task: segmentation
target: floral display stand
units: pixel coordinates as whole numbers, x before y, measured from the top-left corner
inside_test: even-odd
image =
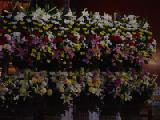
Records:
[[[157,76],[142,69],[142,65],[147,63],[152,58],[152,54],[156,52],[156,41],[153,37],[149,24],[142,17],[131,15],[125,15],[118,18],[112,16],[106,13],[102,14],[98,12],[91,13],[86,9],[82,11],[81,15],[77,15],[69,9],[67,12],[56,8],[47,9],[37,8],[35,10],[16,9],[11,11],[4,10],[0,16],[0,85],[0,104],[2,109],[7,108],[12,113],[24,116],[28,114],[36,120],[51,119],[58,115],[58,119],[68,114],[66,111],[74,112],[72,118],[85,113],[86,119],[92,118],[92,114],[98,115],[93,112],[101,113],[119,115],[129,111],[127,109],[133,109],[132,113],[141,107],[151,99],[153,92],[157,85],[156,80]]]

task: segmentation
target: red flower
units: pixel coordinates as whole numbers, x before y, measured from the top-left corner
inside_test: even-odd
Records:
[[[34,31],[34,35],[37,37],[40,37],[40,33],[36,31],[35,33]]]
[[[48,36],[49,35],[45,35],[43,39],[44,42],[48,42],[49,41]]]
[[[58,43],[63,42],[63,39],[60,37],[56,37],[54,40],[55,43]]]
[[[117,35],[112,35],[114,36],[110,36],[112,37],[110,38],[113,43],[120,44],[122,43],[122,41],[121,37]]]
[[[132,36],[135,38],[140,38],[140,33],[138,32],[137,31],[135,35]]]
[[[27,41],[29,46],[33,45],[32,44],[32,37],[29,35],[25,35],[25,37]]]
[[[68,34],[68,39],[74,42],[78,41],[77,40],[77,37],[72,34]]]
[[[154,40],[154,38],[150,38],[149,40],[148,38],[148,43],[152,43]]]
[[[135,42],[134,41],[130,41],[129,44],[129,46],[135,46]]]
[[[6,31],[6,30],[0,28],[0,33],[4,34]]]
[[[3,36],[3,37],[0,38],[0,45],[4,45],[7,39],[7,38]]]

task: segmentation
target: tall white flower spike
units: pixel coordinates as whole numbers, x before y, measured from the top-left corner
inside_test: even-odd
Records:
[[[106,13],[105,12],[103,16],[101,16],[105,19],[104,20],[108,21],[112,21],[112,16],[111,16]]]
[[[70,8],[68,12],[65,16],[72,17],[73,15],[72,11],[71,10]]]
[[[149,26],[150,27],[148,23],[149,22],[145,22],[145,24],[143,26],[144,29],[148,30]]]
[[[86,7],[82,12],[82,16],[89,17],[89,14]]]

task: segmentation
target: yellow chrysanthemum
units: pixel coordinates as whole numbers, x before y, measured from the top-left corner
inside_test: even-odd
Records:
[[[140,29],[140,32],[143,33],[144,31],[144,29]]]
[[[38,23],[34,21],[33,22],[34,25],[38,25]]]
[[[49,95],[47,96],[52,96],[53,92],[52,89],[48,89],[47,93]]]
[[[74,28],[74,31],[80,31],[80,28]]]
[[[83,31],[87,31],[87,28],[82,28]]]
[[[62,52],[61,50],[60,54],[61,58],[64,58],[65,55],[63,50]]]
[[[126,72],[122,72],[122,76],[121,74],[122,80],[127,81],[129,80],[129,77],[127,73]]]
[[[27,29],[27,27],[25,26],[22,27],[23,29]]]
[[[80,55],[85,55],[85,52],[80,52]]]
[[[24,96],[28,93],[27,92],[26,88],[21,87],[19,91],[20,92],[20,96]]]
[[[70,32],[73,34],[75,34],[77,32],[73,30],[73,31]]]
[[[32,52],[36,52],[36,49],[32,49]]]
[[[40,88],[40,93],[43,94],[47,93],[47,89],[46,88],[42,88],[41,90]]]
[[[63,35],[59,32],[58,31],[57,36],[60,36]]]
[[[5,23],[7,23],[7,21],[5,20],[2,21]]]
[[[72,84],[72,80],[68,80],[70,79],[66,80],[67,85],[71,85]]]
[[[78,24],[77,22],[77,26],[80,26],[79,22]]]
[[[148,52],[144,51],[143,53],[144,57],[148,57],[149,56]]]
[[[68,28],[72,29],[72,25],[68,25]]]
[[[81,44],[76,44],[75,47],[77,51],[80,51],[81,48]]]
[[[112,29],[110,28],[109,27],[108,32],[112,33]]]
[[[105,31],[101,31],[100,34],[102,36],[106,35],[105,34]]]
[[[54,24],[49,24],[48,26],[50,29],[53,25]]]
[[[51,63],[51,60],[47,59],[47,63]]]
[[[88,81],[88,86],[93,87],[95,85],[91,82],[93,81]]]
[[[86,27],[90,27],[90,24],[86,24]]]
[[[59,28],[55,27],[52,29],[56,30]]]
[[[64,66],[67,62],[65,61],[63,61]]]
[[[48,49],[48,53],[52,53],[52,50],[49,46]]]
[[[101,84],[101,80],[96,80],[95,85],[95,87],[99,88]]]
[[[126,29],[122,26],[120,26],[120,29],[122,30]]]
[[[43,29],[47,31],[49,29],[48,26],[43,26]]]
[[[93,30],[93,31],[97,28],[92,27],[91,30]]]
[[[44,25],[39,23],[37,25],[40,27]]]
[[[87,36],[89,33],[89,31],[85,32],[84,32]]]
[[[42,33],[44,31],[40,29],[39,28],[39,32]]]
[[[40,60],[41,59],[39,54],[37,57],[37,60]]]
[[[21,21],[20,24],[23,25],[26,23],[23,21]]]
[[[61,93],[64,93],[64,87],[60,87],[59,90]]]
[[[94,87],[89,87],[89,92],[90,92],[94,94],[96,90]]]
[[[9,34],[11,32],[13,31],[10,29],[8,29]]]
[[[35,53],[31,53],[31,56],[34,57],[36,56]]]
[[[154,34],[152,32],[148,32],[148,35],[152,36]]]

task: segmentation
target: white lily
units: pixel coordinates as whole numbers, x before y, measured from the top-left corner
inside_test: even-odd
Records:
[[[145,22],[145,24],[143,26],[144,29],[148,30],[149,26],[150,27],[148,23],[149,22]]]
[[[99,19],[101,18],[99,12],[95,12],[94,15],[94,19],[100,20]]]
[[[82,16],[89,17],[89,13],[90,12],[86,11],[88,9],[84,9],[82,12]]]
[[[13,18],[17,21],[23,21],[23,18],[27,15],[23,12],[17,12],[17,15]]]
[[[103,13],[105,14],[101,17],[103,17],[105,21],[112,21],[112,16],[109,15],[109,14]]]

